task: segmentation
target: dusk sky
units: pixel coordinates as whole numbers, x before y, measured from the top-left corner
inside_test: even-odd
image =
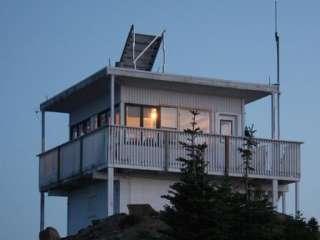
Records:
[[[249,82],[268,83],[268,77],[275,83],[276,77],[274,30],[274,0],[211,1],[90,1],[81,0],[55,1],[32,0],[26,1],[0,0],[0,129],[1,133],[0,140],[0,240],[37,239],[39,229],[40,195],[38,191],[38,160],[36,156],[40,151],[40,115],[36,114],[41,102],[88,76],[108,64],[108,58],[113,63],[119,60],[130,25],[134,24],[138,32],[155,34],[166,28],[166,39],[167,61],[166,72]],[[303,141],[302,154],[301,208],[306,217],[316,216],[320,220],[320,161],[319,157],[320,119],[320,81],[319,77],[320,65],[320,0],[301,1],[295,0],[280,0],[278,4],[279,8],[279,27],[281,46],[281,139]],[[270,137],[270,97],[247,106],[247,124],[254,123],[260,137]],[[48,197],[46,201],[46,225],[56,227],[63,236],[66,232],[67,212],[66,198]],[[65,114],[47,114],[47,149],[67,141],[68,131],[68,118]],[[294,190],[292,185],[287,201],[288,212],[293,213],[294,205]],[[160,66],[157,61],[154,71]]]

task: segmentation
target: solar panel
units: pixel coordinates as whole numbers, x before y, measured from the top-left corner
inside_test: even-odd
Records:
[[[151,71],[155,61],[158,52],[163,38],[163,34],[159,35],[150,35],[138,33],[134,33],[134,26],[132,25],[129,32],[122,54],[119,62],[115,63],[117,67],[130,68],[135,68],[139,70]],[[134,58],[136,61],[135,63]]]

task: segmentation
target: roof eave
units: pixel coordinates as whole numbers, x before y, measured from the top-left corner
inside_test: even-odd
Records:
[[[278,92],[278,87],[275,85],[251,83],[219,79],[213,78],[197,77],[193,76],[181,75],[162,73],[152,72],[125,68],[113,67],[107,67],[107,74],[110,75],[130,77],[136,78],[156,80],[192,84],[202,85],[215,87],[230,88],[242,90],[260,91],[267,93],[267,95]]]

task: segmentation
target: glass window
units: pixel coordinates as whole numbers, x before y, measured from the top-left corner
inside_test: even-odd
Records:
[[[210,126],[209,122],[210,117],[209,116],[209,112],[205,111],[199,111],[199,115],[196,116],[196,121],[198,125],[198,126],[201,130],[202,131],[204,132],[202,133],[209,133],[210,131]]]
[[[157,127],[158,113],[157,108],[151,107],[144,107],[143,110],[143,127],[148,128],[155,128]]]
[[[85,128],[84,132],[87,133],[89,133],[91,130],[91,122],[89,118],[88,120],[87,120],[84,122]]]
[[[126,106],[126,125],[130,127],[140,127],[140,107],[138,106]]]
[[[83,136],[85,133],[84,128],[85,130],[84,126],[83,122],[82,124],[81,122],[79,125],[79,136]]]
[[[114,118],[115,118],[114,123],[116,125],[120,125],[120,114],[119,107],[115,107],[114,112],[115,110],[114,115],[115,113]],[[111,112],[110,108],[107,112],[107,116],[108,124],[111,125]]]
[[[172,107],[161,107],[161,127],[164,128],[171,128],[176,129],[177,127],[177,109]]]
[[[223,135],[228,136],[232,136],[233,132],[232,134],[232,121],[230,120],[220,120],[220,134]]]
[[[120,125],[120,111],[119,107],[116,107],[115,110],[115,125]]]
[[[77,126],[73,126],[71,132],[71,138],[72,140],[77,138],[78,136],[78,126],[76,125]]]
[[[98,117],[96,114],[94,117],[93,115],[90,119],[91,125],[91,129],[94,130],[98,128]]]
[[[179,112],[179,130],[183,131],[184,130],[192,127],[191,124],[193,115],[192,114],[190,111],[191,110],[184,109],[180,109]]]
[[[182,130],[190,128],[191,130],[192,126],[191,124],[193,117],[193,116],[189,109],[182,109],[180,110],[179,111],[179,130]],[[209,123],[210,121],[209,112],[205,111],[199,111],[199,113],[196,117],[196,121],[198,125],[199,128],[205,133],[209,133],[210,127],[209,129],[210,124]]]
[[[102,112],[104,113],[100,113],[99,116],[99,127],[105,126],[106,124],[106,112]]]

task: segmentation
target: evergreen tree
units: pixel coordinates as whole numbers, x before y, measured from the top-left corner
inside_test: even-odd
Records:
[[[311,240],[315,240],[320,239],[320,235],[318,221],[313,217],[308,221],[307,226],[310,232],[311,237],[310,238]]]
[[[244,137],[244,143],[242,148],[239,148],[243,162],[244,176],[243,174],[244,187],[247,200],[251,199],[251,187],[249,177],[249,172],[255,169],[252,166],[252,157],[254,152],[254,148],[258,145],[254,138],[254,135],[256,131],[253,126],[249,127],[245,126]]]
[[[254,135],[256,131],[253,126],[245,128],[244,144],[242,148],[238,148],[243,160],[243,167],[244,171],[243,178],[245,194],[240,194],[238,198],[238,208],[234,215],[238,217],[239,224],[234,227],[234,231],[236,239],[244,239],[248,240],[252,239],[277,239],[277,234],[274,230],[274,226],[275,214],[273,208],[271,204],[267,198],[263,196],[254,196],[252,186],[249,176],[250,171],[254,170],[252,163],[254,151],[257,144],[255,140]]]
[[[167,239],[184,240],[198,240],[221,239],[227,239],[224,234],[226,225],[221,225],[223,214],[227,211],[219,206],[223,199],[217,197],[220,191],[228,191],[228,188],[218,190],[209,179],[206,170],[207,164],[204,159],[205,150],[207,146],[206,143],[199,143],[197,140],[201,131],[197,125],[196,121],[197,111],[191,111],[193,116],[190,129],[183,130],[188,135],[187,142],[180,143],[187,152],[187,156],[178,158],[178,161],[183,163],[179,177],[179,181],[170,186],[168,194],[162,197],[168,200],[171,204],[165,206],[165,210],[161,214],[162,219],[169,227],[168,231],[164,232]]]

